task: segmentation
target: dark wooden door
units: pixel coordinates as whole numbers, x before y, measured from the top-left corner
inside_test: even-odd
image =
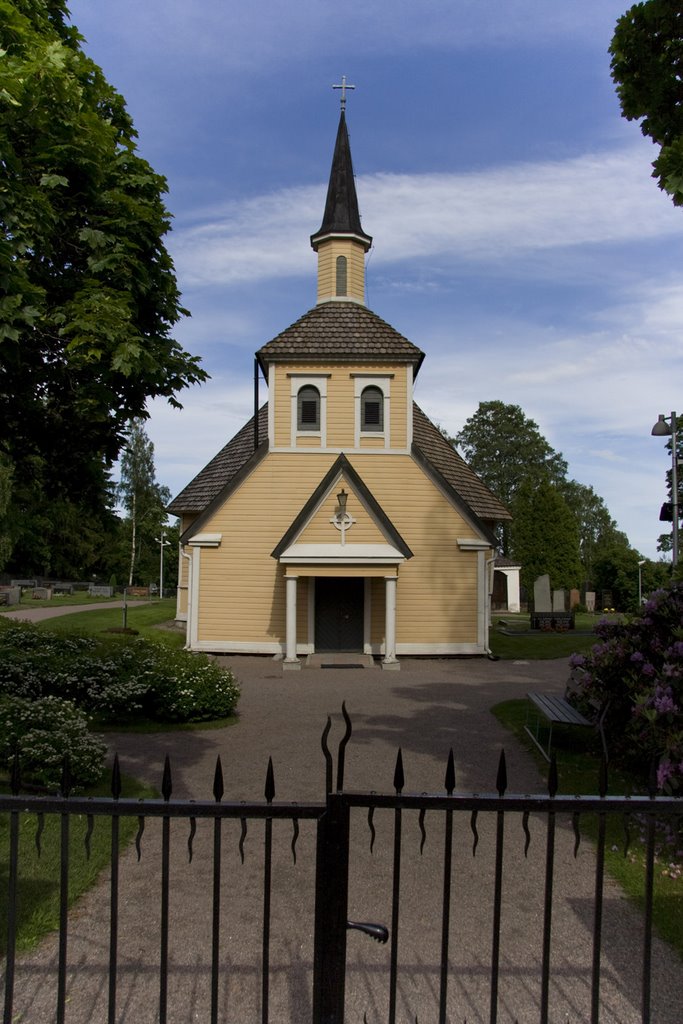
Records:
[[[317,652],[363,652],[364,598],[364,579],[358,578],[317,577],[315,591],[315,648]]]

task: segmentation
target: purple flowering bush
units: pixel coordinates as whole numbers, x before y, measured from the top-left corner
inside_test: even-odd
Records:
[[[599,640],[587,656],[573,655],[570,660],[577,686],[577,704],[593,708],[609,703],[604,725],[610,755],[630,764],[646,775],[654,757],[657,762],[657,784],[661,791],[683,795],[683,581],[673,581],[670,585],[654,592],[643,607],[641,616],[626,622],[615,623],[601,622],[596,629]]]

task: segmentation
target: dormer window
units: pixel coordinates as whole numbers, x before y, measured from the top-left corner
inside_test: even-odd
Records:
[[[320,392],[315,386],[307,385],[299,389],[297,399],[297,430],[302,432],[307,431],[320,431]]]
[[[361,432],[382,432],[384,428],[384,395],[381,389],[375,386],[368,386],[362,391],[361,398]]]

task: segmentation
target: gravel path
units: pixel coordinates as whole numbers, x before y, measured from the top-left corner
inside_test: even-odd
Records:
[[[228,799],[262,799],[268,758],[273,757],[277,800],[323,799],[325,773],[319,738],[329,712],[334,720],[329,744],[334,754],[344,729],[339,709],[345,699],[354,726],[347,752],[345,788],[391,791],[397,749],[402,748],[407,791],[442,791],[448,750],[455,749],[458,791],[492,792],[501,748],[506,750],[510,792],[540,792],[545,787],[532,758],[502,729],[488,709],[498,701],[523,696],[529,688],[562,692],[567,675],[567,661],[519,663],[482,660],[402,660],[402,671],[307,669],[283,674],[279,664],[263,657],[221,658],[233,668],[242,686],[239,724],[224,730],[107,736],[111,751],[118,750],[123,771],[160,786],[163,757],[170,754],[175,797],[210,798],[216,755],[221,755]],[[428,812],[424,852],[416,816],[404,813],[397,1021],[413,1024],[437,1020],[441,923],[443,819]],[[480,818],[478,852],[473,856],[469,816],[455,821],[448,1020],[453,1024],[489,1022],[492,881],[495,825]],[[303,821],[294,864],[290,849],[291,823],[274,822],[270,1011],[273,1023],[310,1021],[313,914],[314,834]],[[498,1021],[538,1022],[546,823],[531,819],[532,843],[526,858],[520,821],[513,816],[507,821]],[[243,865],[238,852],[239,824],[224,822],[220,1021],[248,1024],[260,1020],[263,826],[249,825]],[[173,821],[169,1024],[209,1020],[212,825],[199,821],[192,862],[187,864],[187,823]],[[573,857],[573,836],[567,822],[561,822],[557,836],[550,1005],[552,1024],[576,1024],[590,1020],[594,855],[586,842]],[[158,1020],[159,895],[159,829],[149,821],[139,863],[132,849],[123,858],[121,873],[118,1021],[145,1024]],[[104,877],[70,915],[67,1022],[90,1024],[107,1021],[108,878]],[[629,1024],[640,1020],[640,916],[614,885],[605,883],[600,1021],[604,1024]],[[371,855],[365,815],[352,814],[350,918],[391,924],[393,812],[376,812],[377,841]],[[374,1024],[387,1021],[389,949],[354,931],[348,938],[347,1021]],[[15,1022],[44,1022],[54,1019],[56,938],[51,937],[18,964]],[[680,1024],[683,989],[681,962],[667,946],[655,939],[653,954],[653,1023]]]

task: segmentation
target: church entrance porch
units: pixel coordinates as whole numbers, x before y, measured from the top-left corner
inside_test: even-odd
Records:
[[[398,578],[394,566],[369,566],[364,575],[347,575],[339,572],[339,566],[331,567],[330,575],[320,575],[326,567],[313,569],[305,565],[300,567],[287,567],[285,578],[286,594],[286,630],[283,669],[301,669],[299,654],[352,654],[372,656],[371,625],[372,612],[371,583],[375,586],[382,580],[384,588],[383,638],[380,649],[374,652],[382,654],[381,666],[384,670],[400,668],[396,653],[396,594]],[[299,616],[297,610],[300,575],[309,579],[309,586],[301,591],[308,608],[308,627],[304,626],[304,612]],[[362,573],[365,567],[353,567]]]
[[[364,639],[364,579],[355,577],[315,577],[315,603],[314,632],[316,652],[362,652]]]

